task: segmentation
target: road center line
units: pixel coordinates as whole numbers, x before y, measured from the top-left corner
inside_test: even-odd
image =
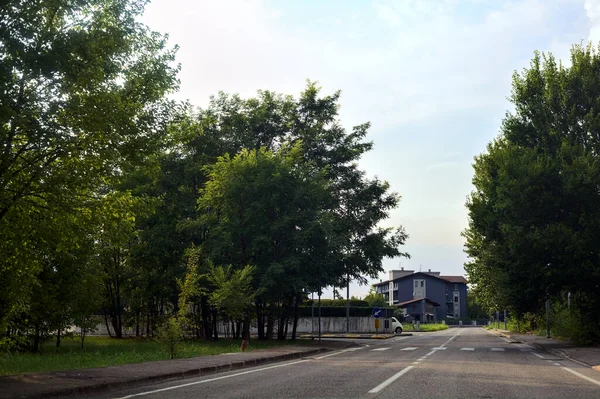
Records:
[[[566,367],[560,367],[563,369],[581,378],[600,386],[600,381],[595,380],[580,373],[570,369]]]
[[[336,352],[328,354],[323,356],[313,358],[316,360],[320,360],[329,357],[334,356],[345,353],[351,351],[355,350],[357,349],[349,348],[351,349],[346,349]]]
[[[449,339],[443,344],[439,347],[444,347],[461,334],[462,330],[460,330],[460,331]]]
[[[258,372],[276,368],[285,367],[311,361],[308,359],[293,362],[266,367],[260,369],[252,370],[247,371],[225,376],[218,377],[194,382],[150,391],[129,395],[119,398],[124,399],[131,398],[139,396],[143,396],[166,391],[187,387],[220,380],[239,376]]]
[[[540,358],[540,359],[544,359],[545,361],[545,358],[537,353],[533,352],[532,353],[532,354]]]
[[[386,380],[374,388],[367,392],[370,393],[377,393],[379,392],[392,383],[397,379],[411,370],[415,366],[408,366],[402,370]]]

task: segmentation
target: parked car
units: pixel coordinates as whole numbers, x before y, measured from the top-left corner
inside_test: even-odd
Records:
[[[394,317],[391,318],[391,322],[392,332],[393,330],[395,334],[401,334],[403,330],[403,327],[401,323]]]

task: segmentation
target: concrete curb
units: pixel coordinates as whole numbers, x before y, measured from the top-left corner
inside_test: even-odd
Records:
[[[592,365],[582,361],[573,358],[567,355],[564,351],[560,350],[554,350],[546,348],[544,346],[537,343],[534,343],[535,347],[544,352],[550,354],[554,356],[560,357],[565,359],[579,364],[585,367],[594,368]]]
[[[565,359],[576,363],[589,368],[596,370],[593,365],[587,363],[573,358],[567,355],[565,351],[558,349],[550,349],[545,347],[541,344],[533,342],[534,343],[529,343],[525,341],[518,337],[496,331],[491,331],[496,335],[520,342],[521,343],[526,343],[535,346],[539,350],[551,355]]]
[[[145,376],[133,378],[117,382],[101,382],[85,386],[52,390],[45,392],[30,395],[26,394],[16,397],[23,398],[42,398],[64,396],[72,396],[103,392],[118,389],[134,387],[149,383],[188,378],[228,371],[252,367],[264,364],[277,362],[311,356],[321,353],[331,351],[327,348],[319,348],[300,352],[296,352],[270,357],[264,357],[241,361],[220,365],[203,367],[181,371],[149,376]]]

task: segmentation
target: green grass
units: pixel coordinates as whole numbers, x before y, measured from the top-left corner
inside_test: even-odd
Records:
[[[89,368],[155,361],[169,359],[168,348],[157,340],[128,338],[118,339],[106,337],[88,337],[85,341],[85,346],[82,351],[79,339],[63,339],[60,348],[55,348],[55,342],[49,342],[44,345],[41,353],[0,353],[0,375],[17,374],[27,372],[43,372]],[[185,358],[239,352],[241,340],[234,340],[229,343],[224,339],[217,341],[186,341],[181,343],[176,354],[176,358]],[[251,340],[246,350],[265,349],[271,347],[292,344],[306,344],[310,341],[299,340],[295,341],[263,341]]]
[[[431,324],[421,324],[420,327],[420,331],[431,332],[444,330],[449,328],[449,326],[445,324],[435,324],[429,323]],[[402,331],[409,332],[416,331],[418,330],[414,329],[412,324],[411,324],[405,323],[407,324],[403,324],[404,330]]]

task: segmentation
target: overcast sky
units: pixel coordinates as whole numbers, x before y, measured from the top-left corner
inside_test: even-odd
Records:
[[[387,270],[399,268],[400,264],[407,269],[440,271],[444,275],[464,275],[463,240],[459,233],[467,227],[467,216],[464,204],[471,187],[473,157],[485,150],[485,145],[497,135],[502,118],[510,106],[506,99],[510,93],[512,73],[527,66],[535,50],[551,52],[567,64],[572,44],[600,39],[600,0],[534,0],[512,1],[460,0],[376,0],[372,1],[328,0],[231,1],[219,0],[151,0],[143,20],[154,30],[170,34],[170,43],[179,45],[178,60],[181,64],[181,88],[175,98],[190,100],[194,105],[205,106],[210,96],[221,90],[250,97],[260,88],[290,94],[299,94],[308,79],[318,81],[326,94],[342,89],[340,117],[345,128],[367,121],[373,123],[369,138],[375,142],[374,150],[362,159],[361,166],[369,174],[389,181],[393,190],[402,195],[402,201],[385,226],[405,226],[410,237],[404,249],[412,255],[410,260],[386,259],[380,279],[387,279]],[[352,285],[350,295],[363,296],[368,292],[368,287]]]

